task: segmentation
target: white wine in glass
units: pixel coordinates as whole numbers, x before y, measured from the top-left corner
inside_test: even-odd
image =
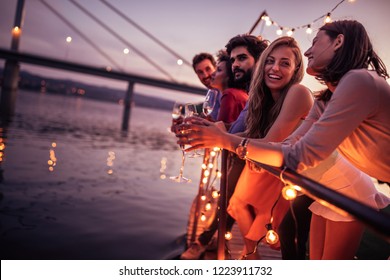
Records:
[[[196,105],[191,103],[187,103],[185,106],[185,117],[196,116],[198,116],[199,115],[197,111]],[[198,150],[194,150],[194,151],[188,154],[189,159],[190,158],[193,158],[203,156],[203,154]]]
[[[183,176],[184,167],[186,155],[184,145],[180,145],[180,146],[182,153],[182,160],[179,175],[175,176],[171,176],[170,179],[176,182],[181,183],[186,183],[191,181],[191,180]],[[183,103],[175,102],[175,103],[172,110],[172,118],[175,120],[186,117],[185,116],[185,106]]]

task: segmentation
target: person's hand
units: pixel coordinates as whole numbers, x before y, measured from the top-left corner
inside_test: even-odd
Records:
[[[179,119],[172,119],[171,129],[171,133],[172,132],[176,134],[178,133],[178,130],[181,123],[182,125],[184,118],[182,117],[177,118]]]
[[[211,122],[215,122],[214,118],[209,115],[207,115],[202,112],[200,115],[200,117],[201,117]]]
[[[224,139],[225,139],[226,130],[223,122],[219,122],[215,123],[211,122],[199,117],[190,117],[185,119],[184,123],[179,126],[178,132],[176,135],[179,139],[177,143],[180,145],[188,145],[192,147],[187,148],[186,151],[190,151],[198,149],[220,147],[218,148],[223,148]]]

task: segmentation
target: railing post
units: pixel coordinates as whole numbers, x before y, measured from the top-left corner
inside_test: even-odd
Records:
[[[131,110],[131,107],[133,98],[134,82],[130,81],[129,82],[128,87],[125,98],[124,103],[124,109],[122,123],[122,131],[128,131],[129,122]]]
[[[0,101],[0,117],[5,120],[9,120],[14,114],[15,109],[19,75],[19,64],[17,60],[8,59],[5,64],[4,72],[3,77],[3,82]],[[19,41],[21,33],[22,27],[24,4],[24,0],[18,0],[15,16],[14,25],[12,31],[12,35],[11,50],[17,51],[19,47]]]
[[[227,166],[228,150],[222,150],[221,169],[222,176],[221,177],[220,188],[220,192],[218,212],[218,217],[219,221],[218,228],[218,238],[217,247],[218,245],[217,258],[219,260],[225,260],[225,237],[226,229],[227,207]]]
[[[198,193],[196,197],[196,201],[194,215],[193,226],[190,241],[190,243],[196,242],[195,241],[197,237],[198,224],[199,220],[199,216],[201,201],[201,197],[204,193],[204,184],[203,180],[204,172],[202,168],[199,184]],[[210,157],[210,150],[208,149],[204,149],[203,165],[204,164],[208,164]]]

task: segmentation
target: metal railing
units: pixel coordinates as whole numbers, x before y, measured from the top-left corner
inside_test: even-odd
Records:
[[[300,186],[302,188],[301,192],[306,195],[314,199],[325,201],[338,208],[347,212],[352,215],[385,240],[390,243],[390,215],[384,212],[379,211],[357,201],[327,187],[311,179],[300,174],[293,170],[287,168],[283,169],[256,162],[256,165],[261,168],[280,179],[280,176],[283,171],[283,179],[287,182]],[[224,237],[226,229],[226,208],[227,204],[226,197],[226,172],[222,172],[220,191],[221,194],[220,201],[220,224],[218,230],[218,259],[224,259],[225,238]],[[226,158],[225,151],[224,149],[222,157]],[[222,166],[222,169],[226,170],[226,167]]]

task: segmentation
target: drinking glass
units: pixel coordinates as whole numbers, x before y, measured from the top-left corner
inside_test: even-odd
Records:
[[[181,183],[186,183],[191,181],[191,180],[183,176],[186,154],[184,145],[180,145],[180,146],[182,153],[182,160],[179,175],[175,176],[171,176],[170,179],[176,182]],[[185,116],[185,106],[183,103],[175,102],[175,103],[172,110],[172,118],[177,121],[180,117],[184,118]]]
[[[203,111],[204,115],[209,116],[212,112],[215,106],[217,98],[218,95],[216,90],[212,89],[209,89],[205,97],[205,99],[203,105]]]
[[[185,106],[185,117],[196,116],[200,115],[199,114],[197,110],[196,105],[191,103],[187,103]],[[203,154],[198,150],[194,150],[194,151],[188,154],[189,159],[190,158],[193,158],[201,156],[203,156]]]

